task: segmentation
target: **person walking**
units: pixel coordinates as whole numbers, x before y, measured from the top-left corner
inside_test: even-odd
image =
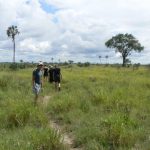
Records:
[[[61,87],[60,83],[62,79],[61,69],[56,65],[54,67],[53,73],[53,77],[55,84],[55,89],[56,91],[60,91],[61,89]]]
[[[48,81],[48,68],[45,64],[44,69],[44,81]]]
[[[50,65],[49,68],[49,72],[48,70],[49,74],[49,82],[52,83],[54,82],[53,75],[53,70],[54,70],[53,66]]]
[[[37,66],[37,68],[33,71],[32,76],[32,83],[33,91],[35,95],[34,101],[34,105],[38,104],[37,103],[37,99],[38,101],[39,94],[43,86],[42,75],[44,74],[42,73],[43,67],[43,62],[40,61]]]

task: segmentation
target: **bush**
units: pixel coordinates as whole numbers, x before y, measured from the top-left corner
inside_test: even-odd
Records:
[[[26,67],[24,63],[22,63],[17,66],[21,69],[25,69]]]
[[[10,64],[9,68],[12,70],[17,70],[18,68],[18,64],[17,63],[14,63]]]
[[[140,63],[135,64],[133,66],[133,70],[138,70],[140,66]]]
[[[18,100],[16,104],[16,101],[11,100],[8,104],[8,108],[7,112],[8,111],[6,115],[6,126],[10,128],[13,127],[25,126],[29,120],[30,116],[30,110],[31,112],[30,108],[31,109],[29,105],[27,103],[19,101]]]
[[[82,67],[83,67],[83,65],[80,61],[79,63],[78,61],[77,66]]]
[[[36,127],[43,127],[47,125],[48,121],[47,117],[45,115],[43,111],[33,106],[32,106],[30,102],[23,100],[9,100],[7,104],[7,108],[3,109],[1,112],[0,118],[0,122],[2,122],[2,124],[1,124],[3,128],[16,128],[23,127],[27,125],[33,126]]]
[[[90,66],[90,63],[89,62],[85,62],[84,65],[86,67]]]
[[[90,63],[88,62],[83,63],[79,62],[78,61],[77,66],[82,67],[86,67],[90,66]]]
[[[0,133],[0,149],[3,150],[41,150],[66,150],[63,144],[62,143],[61,137],[59,133],[49,128],[38,128],[28,127],[27,125],[27,127],[19,129],[9,130],[1,130]]]
[[[3,76],[4,77],[0,78],[0,89],[5,90],[7,89],[8,85],[8,79],[7,78]]]

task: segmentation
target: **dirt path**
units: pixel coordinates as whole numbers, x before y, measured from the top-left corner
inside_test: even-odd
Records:
[[[70,150],[83,150],[80,148],[74,148],[74,140],[71,134],[67,133],[63,133],[62,131],[62,127],[55,121],[54,120],[50,120],[49,122],[49,126],[58,132],[62,135],[62,137],[61,141],[63,141],[64,145],[66,145],[69,149]],[[51,96],[44,96],[43,99],[43,106],[45,106],[46,107],[51,98]]]
[[[48,103],[51,98],[51,96],[45,96],[43,97],[43,101],[42,101],[44,106],[47,106]]]

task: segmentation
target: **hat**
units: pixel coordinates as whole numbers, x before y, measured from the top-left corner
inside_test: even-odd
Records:
[[[38,66],[43,66],[43,62],[41,60],[38,64]]]
[[[51,68],[53,68],[53,66],[51,65],[48,66]]]

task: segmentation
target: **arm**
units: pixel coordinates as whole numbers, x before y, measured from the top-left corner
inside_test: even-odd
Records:
[[[40,84],[41,82],[41,88],[43,88],[43,78],[44,72],[41,71]]]
[[[32,79],[32,86],[34,86],[35,81],[35,77],[33,72]]]
[[[62,80],[61,68],[60,71],[60,80]]]
[[[43,77],[41,77],[41,88],[43,88]]]
[[[62,74],[60,72],[60,77],[62,81]]]

